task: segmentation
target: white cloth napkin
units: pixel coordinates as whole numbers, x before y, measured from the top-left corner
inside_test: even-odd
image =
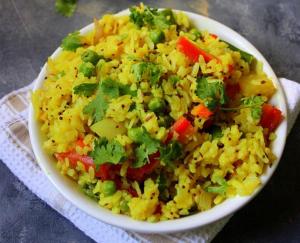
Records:
[[[15,175],[34,193],[62,215],[72,222],[75,226],[81,230],[88,236],[97,242],[161,242],[210,242],[229,220],[230,216],[207,226],[189,231],[171,234],[143,234],[131,232],[106,224],[88,215],[76,207],[62,196],[43,173],[36,162],[32,152],[27,127],[27,123],[29,99],[28,94],[32,87],[32,84],[22,89],[13,92],[7,95],[0,100],[0,158]],[[300,85],[295,82],[282,78],[279,80],[283,86],[288,103],[288,111],[289,119],[288,124],[289,132],[292,127],[297,117],[300,110]]]

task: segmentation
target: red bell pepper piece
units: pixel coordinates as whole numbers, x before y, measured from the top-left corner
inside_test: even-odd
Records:
[[[264,104],[262,108],[262,114],[261,118],[260,123],[263,128],[268,128],[269,130],[269,132],[273,132],[279,125],[283,119],[283,116],[281,111],[275,107],[269,104]]]
[[[86,155],[81,155],[73,151],[69,151],[69,152],[56,153],[55,156],[57,160],[63,160],[66,158],[68,158],[70,162],[72,168],[74,168],[77,166],[77,162],[80,161],[84,166],[86,171],[88,171],[90,167],[94,168],[95,172],[95,176],[102,179],[103,180],[111,180],[115,179],[116,174],[118,174],[120,170],[121,166],[119,165],[115,165],[107,163],[100,165],[98,171],[96,171],[95,165],[93,159],[90,157]]]
[[[188,129],[191,125],[192,126],[189,120],[182,116],[183,117],[181,117],[174,123],[173,127],[172,127],[174,131],[176,131],[180,136],[180,134],[184,134]]]
[[[182,116],[173,124],[172,129],[172,130],[178,134],[178,140],[183,143],[186,141],[188,137],[192,135],[195,131],[195,130],[190,121],[184,117]]]
[[[73,151],[69,151],[69,152],[56,153],[55,156],[58,160],[63,160],[66,158],[68,158],[70,162],[72,167],[76,167],[77,166],[77,162],[79,161],[83,163],[85,167],[86,171],[88,170],[91,165],[93,168],[94,164],[93,159],[90,157],[85,155],[81,155]]]
[[[200,104],[196,106],[192,109],[191,114],[195,116],[197,116],[201,118],[207,119],[213,115],[213,112],[208,109],[205,105],[201,104]]]
[[[177,46],[178,50],[182,52],[184,54],[193,62],[197,62],[199,58],[200,54],[204,58],[205,62],[208,62],[212,60],[217,58],[205,51],[200,48],[195,44],[187,38],[183,36],[182,36],[178,38]]]

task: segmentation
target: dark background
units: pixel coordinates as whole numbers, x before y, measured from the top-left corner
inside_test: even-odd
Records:
[[[0,0],[0,97],[13,90],[29,84],[37,75],[41,67],[48,57],[56,48],[65,35],[90,23],[94,15],[98,17],[107,12],[117,12],[140,1],[121,1],[79,0],[78,8],[76,14],[70,18],[65,18],[54,12],[54,0]],[[269,62],[279,77],[286,77],[300,82],[300,0],[287,1],[269,0],[227,0],[168,1],[143,1],[151,6],[168,7],[191,11],[205,15],[225,24],[242,34],[259,49]],[[298,119],[288,139],[283,157],[277,170],[271,180],[262,192],[250,203],[236,214],[213,242],[300,242],[300,123]],[[49,207],[27,189],[14,176],[3,163],[0,163],[0,242],[94,242],[74,227],[71,223]]]

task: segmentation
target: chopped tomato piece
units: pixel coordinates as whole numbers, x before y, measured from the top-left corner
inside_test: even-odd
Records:
[[[196,106],[192,109],[191,114],[195,116],[197,116],[201,118],[207,119],[214,114],[213,113],[213,112],[208,109],[205,105],[201,104],[200,104]]]
[[[184,134],[188,129],[191,125],[192,126],[189,120],[182,116],[183,117],[181,117],[174,123],[173,127],[172,127],[174,131],[176,131],[180,136],[180,134]]]
[[[90,167],[94,168],[95,170],[95,176],[102,179],[103,180],[114,180],[116,176],[119,172],[121,167],[120,165],[115,165],[107,163],[100,165],[98,170],[96,171],[95,165],[93,159],[90,157],[86,155],[81,155],[73,151],[69,151],[69,152],[56,153],[55,156],[57,160],[63,160],[66,158],[68,158],[72,167],[74,168],[77,166],[77,162],[80,161],[84,166],[86,171],[88,171]]]
[[[227,83],[225,87],[227,96],[232,99],[234,99],[236,95],[240,92],[240,86],[237,82],[237,84],[231,84]]]
[[[182,116],[176,121],[172,127],[172,130],[178,134],[178,139],[181,143],[185,143],[188,137],[194,134],[195,130],[190,121],[184,117]]]
[[[119,185],[118,184],[117,177],[119,174],[121,167],[120,165],[116,165],[108,163],[106,163],[101,165],[100,165],[98,170],[95,175],[103,180],[114,180],[116,182],[117,186],[121,186]]]
[[[205,51],[200,48],[195,44],[187,38],[183,36],[182,36],[178,38],[177,46],[178,50],[182,52],[184,54],[193,62],[197,62],[199,58],[200,54],[204,58],[205,62],[208,62],[212,60],[217,58]]]
[[[126,177],[132,180],[135,180],[140,182],[144,180],[145,179],[147,175],[151,174],[159,164],[159,159],[158,161],[159,156],[159,152],[156,153],[149,156],[149,160],[150,162],[143,166],[139,168],[128,168],[127,171]]]
[[[262,116],[260,122],[261,126],[264,128],[268,128],[269,132],[273,132],[279,125],[283,119],[283,116],[281,111],[275,107],[269,104],[264,104],[262,108]]]
[[[69,152],[56,153],[55,156],[58,160],[63,160],[66,158],[68,158],[70,162],[72,167],[76,167],[77,166],[77,162],[79,161],[83,163],[85,167],[86,171],[88,170],[90,166],[94,166],[94,163],[92,158],[86,155],[81,155],[73,151],[69,151]]]

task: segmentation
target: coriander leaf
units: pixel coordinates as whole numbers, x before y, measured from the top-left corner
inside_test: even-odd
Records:
[[[103,96],[104,95],[100,92],[98,92],[95,99],[91,101],[88,105],[84,107],[83,112],[85,114],[92,116],[94,123],[103,119],[105,115],[105,113],[108,107],[108,103]]]
[[[196,94],[199,98],[203,99],[210,98],[215,98],[216,94],[215,86],[210,84],[209,84],[208,80],[204,77],[202,77],[197,79],[197,85]]]
[[[132,97],[136,97],[137,95],[137,90],[131,90],[130,85],[124,85],[120,84],[119,87],[120,96],[125,95],[131,95]]]
[[[76,51],[77,48],[82,46],[81,40],[80,38],[80,34],[77,30],[76,32],[71,33],[62,40],[61,48],[62,46],[63,50],[74,51]]]
[[[166,9],[165,9],[159,12],[158,13],[163,16],[168,20],[169,25],[173,25],[176,24],[176,23],[173,11],[171,10],[173,9],[168,9],[170,8]]]
[[[227,42],[223,40],[221,41],[225,43],[228,45],[228,48],[234,51],[236,51],[240,53],[242,59],[248,63],[250,64],[255,58],[254,57],[254,56],[238,48]]]
[[[119,97],[119,84],[115,81],[111,79],[104,79],[100,84],[101,91],[104,95],[109,97],[110,98],[115,98]]]
[[[92,95],[95,91],[97,89],[98,85],[97,83],[83,83],[79,85],[78,85],[73,88],[74,94],[82,95],[87,96],[87,97]]]
[[[150,135],[144,127],[140,127],[138,128],[132,128],[128,130],[128,136],[136,143],[140,145],[135,151],[136,156],[137,160],[133,163],[133,167],[138,168],[148,163],[148,159],[149,155],[153,154],[158,151],[160,146],[160,142],[157,140],[151,137]]]
[[[160,11],[159,11],[155,8],[151,8],[147,6],[146,5],[144,9],[145,10],[141,11],[136,7],[134,7],[130,8],[130,21],[134,23],[139,29],[143,26],[148,26],[152,28],[161,29],[165,29],[169,27],[170,25],[175,24],[175,19],[173,13],[171,9],[167,9]]]
[[[132,65],[131,69],[137,81],[141,81],[144,78],[150,79],[149,80],[151,84],[156,84],[159,80],[161,76],[162,72],[162,71],[159,65],[153,63],[147,62],[141,62]]]
[[[148,68],[149,72],[150,82],[152,84],[156,84],[159,80],[161,76],[161,69],[159,65],[151,63],[152,64],[149,64]]]
[[[93,159],[96,166],[97,167],[102,164],[107,163],[118,164],[122,162],[126,157],[126,153],[124,148],[123,147],[119,142],[114,140],[110,141],[109,141],[105,138],[100,138],[100,139],[94,141],[94,148],[90,155]]]
[[[135,149],[136,160],[132,163],[132,167],[135,168],[139,168],[143,166],[148,163],[149,163],[149,155],[151,155],[152,154],[148,152],[150,151],[146,148],[145,144],[143,144],[141,145]]]
[[[76,8],[77,0],[56,0],[55,5],[56,11],[64,16],[69,17],[73,15]]]
[[[83,113],[92,116],[94,122],[100,121],[104,118],[106,110],[107,110],[109,102],[109,100],[113,98],[117,98],[119,95],[119,90],[118,83],[115,81],[111,79],[106,79],[101,81],[98,87],[98,88],[95,99],[90,102],[83,110]]]
[[[160,152],[160,160],[166,165],[172,166],[172,163],[175,161],[173,160],[178,160],[182,155],[182,146],[176,141],[172,141],[165,147],[161,147]]]
[[[205,104],[208,108],[213,110],[217,105],[218,103],[223,104],[221,105],[226,104],[228,99],[226,95],[224,84],[219,80],[209,80],[204,77],[202,77],[197,79],[197,83],[196,94],[199,98],[203,99]]]
[[[145,16],[144,18],[144,22],[145,22],[151,26],[156,28],[159,29],[165,29],[169,27],[170,25],[175,24],[175,21],[172,10],[171,9],[167,9],[160,11],[159,11],[155,8],[150,8],[146,6],[144,12]]]
[[[220,177],[216,178],[216,179],[218,186],[209,186],[205,188],[206,193],[207,192],[219,194],[224,196],[227,190],[228,186],[228,185],[225,179],[224,179]]]
[[[131,7],[130,10],[130,15],[129,15],[131,22],[132,22],[138,26],[140,29],[143,26],[144,22],[143,18],[143,14],[138,11],[136,7]]]
[[[218,101],[215,99],[211,98],[207,98],[206,100],[205,98],[204,105],[211,111],[215,110],[218,104]]]
[[[262,105],[264,104],[265,100],[262,96],[252,96],[250,97],[243,98],[242,97],[241,102],[242,107],[247,108],[251,108],[251,114],[254,119],[260,119],[262,112]]]
[[[157,140],[151,137],[150,135],[144,127],[141,127],[137,128],[132,128],[128,130],[128,136],[136,143],[141,144],[145,144],[150,154],[155,153],[158,149],[160,145],[160,142]]]
[[[137,81],[141,81],[144,73],[147,71],[147,66],[148,66],[146,62],[140,62],[142,63],[137,63],[132,65],[131,70],[133,73]]]

